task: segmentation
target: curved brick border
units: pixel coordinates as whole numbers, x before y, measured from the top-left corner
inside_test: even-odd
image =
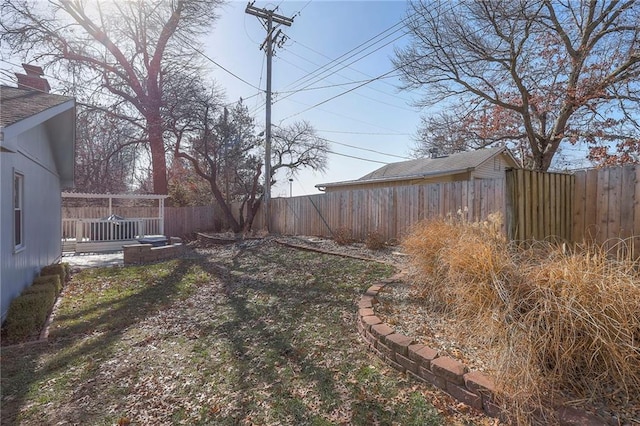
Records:
[[[446,392],[459,401],[484,412],[488,416],[504,419],[498,405],[494,402],[495,384],[491,377],[479,371],[470,371],[467,366],[452,358],[440,355],[437,350],[417,343],[411,338],[395,332],[394,329],[383,323],[375,314],[373,306],[378,303],[376,297],[385,285],[402,281],[407,275],[401,272],[370,287],[362,296],[358,304],[359,310],[357,325],[359,333],[365,340],[369,349],[394,369],[411,376],[422,382],[429,383]],[[599,417],[587,412],[571,407],[560,407],[557,411],[560,426],[617,426],[618,422],[612,417],[607,423]],[[392,263],[357,255],[330,251],[315,247],[291,243],[275,238],[276,243],[292,248],[386,264],[397,267]]]
[[[369,349],[391,367],[420,381],[428,383],[446,392],[459,401],[483,412],[490,417],[503,418],[500,408],[495,402],[495,384],[491,377],[479,371],[471,371],[462,363],[448,356],[441,356],[437,350],[422,344],[416,344],[413,338],[395,332],[394,329],[385,324],[376,316],[373,308],[378,302],[376,297],[385,285],[402,281],[405,275],[400,273],[371,286],[362,296],[358,304],[359,310],[357,326],[359,332],[366,342]],[[562,407],[557,410],[559,422],[562,426],[596,426],[617,425],[612,418],[608,423],[590,413],[570,407]]]

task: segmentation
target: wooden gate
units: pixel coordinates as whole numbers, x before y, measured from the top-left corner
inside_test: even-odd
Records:
[[[543,240],[553,236],[568,241],[572,241],[573,192],[574,176],[568,174],[541,172],[519,169],[507,170],[506,177],[506,220],[508,237],[513,240],[525,240],[530,239]]]

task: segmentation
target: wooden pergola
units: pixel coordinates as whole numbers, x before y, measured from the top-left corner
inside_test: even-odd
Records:
[[[107,218],[86,217],[68,218],[62,218],[62,251],[89,252],[120,250],[123,245],[134,244],[140,239],[153,236],[164,235],[164,202],[168,195],[142,194],[103,194],[63,192],[62,199],[84,199],[88,200],[103,199],[108,200]],[[148,217],[118,218],[113,215],[113,203],[115,199],[124,200],[158,200],[157,216]]]

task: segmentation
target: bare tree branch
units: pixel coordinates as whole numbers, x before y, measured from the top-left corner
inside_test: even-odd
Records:
[[[495,128],[493,137],[473,130],[469,134],[481,135],[484,141],[511,140],[515,143],[526,143],[536,169],[547,170],[561,143],[574,143],[578,141],[567,137],[571,130],[582,126],[581,139],[597,142],[598,138],[620,136],[622,140],[639,138],[637,123],[640,115],[640,103],[633,101],[640,98],[640,38],[637,24],[640,20],[640,4],[637,0],[585,2],[481,0],[463,0],[456,3],[420,0],[409,4],[408,26],[412,39],[408,46],[397,50],[394,63],[401,72],[405,89],[423,89],[425,95],[419,106],[431,106],[446,102],[450,110],[473,105],[476,111],[485,111],[506,119],[503,128]],[[609,119],[625,117],[625,123],[613,125]],[[473,114],[477,120],[487,120],[483,114]]]

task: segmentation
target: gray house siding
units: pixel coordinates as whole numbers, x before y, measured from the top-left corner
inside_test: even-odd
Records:
[[[0,265],[1,301],[2,321],[5,318],[10,302],[28,285],[44,266],[54,263],[59,260],[61,253],[61,187],[44,125],[40,125],[20,135],[17,139],[18,152],[0,152],[1,173],[0,182],[3,201],[12,198],[14,171],[23,175],[23,248],[16,251],[14,247],[14,218],[12,202],[2,202],[1,206],[0,221],[2,229]]]
[[[73,186],[75,131],[75,101],[71,98],[25,89],[0,86],[0,186],[0,314],[3,322],[11,302],[25,287],[29,286],[42,267],[59,261],[61,254],[61,192],[63,187]],[[22,179],[20,245],[15,247],[16,216],[14,210],[14,177],[17,172]]]

